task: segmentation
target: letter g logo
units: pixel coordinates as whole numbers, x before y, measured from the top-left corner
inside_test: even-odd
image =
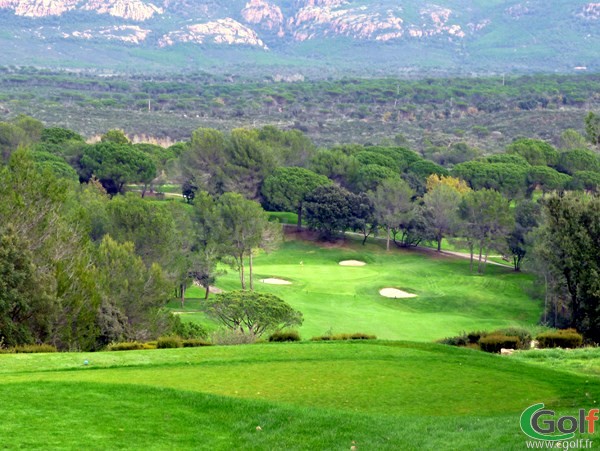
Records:
[[[543,420],[544,427],[540,427],[538,423],[539,418],[543,415],[554,415],[555,412],[550,410],[541,410],[545,407],[543,403],[539,403],[531,406],[524,410],[520,418],[520,426],[522,431],[531,438],[539,440],[554,441],[559,441],[571,439],[576,434],[570,433],[558,435],[548,435],[555,432],[555,420]]]

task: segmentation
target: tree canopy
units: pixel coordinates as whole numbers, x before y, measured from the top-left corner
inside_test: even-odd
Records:
[[[138,182],[149,183],[156,175],[156,167],[151,158],[142,152],[129,145],[115,143],[109,141],[86,147],[80,161],[81,167],[80,179],[87,181],[95,175],[109,194],[113,195],[122,192],[125,184]]]
[[[320,186],[331,185],[332,182],[326,177],[315,173],[307,169],[298,167],[283,167],[275,170],[272,175],[265,179],[262,189],[262,193],[266,201],[269,206],[278,210],[289,211],[296,211],[298,215],[298,229],[302,225],[303,206],[306,196]]]
[[[229,328],[245,334],[250,334],[259,337],[268,331],[277,331],[286,327],[299,326],[303,323],[302,314],[294,309],[281,299],[274,295],[249,291],[233,291],[228,293],[218,294],[205,302],[204,308],[208,315],[216,319]]]

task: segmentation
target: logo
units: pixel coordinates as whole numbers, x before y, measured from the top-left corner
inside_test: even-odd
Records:
[[[595,433],[596,422],[600,420],[600,409],[595,408],[588,411],[580,409],[577,416],[561,416],[556,419],[554,410],[544,409],[544,403],[539,403],[529,407],[522,412],[520,419],[520,426],[522,431],[532,439],[548,441],[562,441],[572,439],[576,432],[584,434],[585,433],[591,434]]]

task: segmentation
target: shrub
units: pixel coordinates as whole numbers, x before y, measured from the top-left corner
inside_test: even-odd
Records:
[[[232,345],[251,344],[256,342],[257,338],[254,334],[250,333],[244,333],[238,330],[220,329],[212,334],[211,338],[211,342],[216,345]]]
[[[289,331],[278,331],[269,336],[268,342],[287,342],[300,341],[301,339],[298,332],[293,330]]]
[[[331,340],[341,340],[339,341],[345,340],[349,340],[351,337],[351,335],[347,333],[339,333],[341,334],[336,334],[331,336]]]
[[[363,340],[374,339],[378,338],[374,335],[371,335],[363,333],[355,333],[350,336],[350,339],[355,340]]]
[[[437,341],[439,342],[437,343],[453,346],[466,346],[469,341],[468,338],[467,334],[463,333],[462,335],[451,337],[447,337]]]
[[[0,353],[53,353],[58,352],[57,348],[51,345],[47,344],[29,344],[27,345],[20,345],[9,348],[3,349],[0,350]]]
[[[312,337],[310,341],[321,341],[338,340],[336,341],[343,340],[357,340],[374,339],[378,338],[374,335],[371,335],[363,333],[356,333],[352,334],[346,333],[340,333],[342,334],[328,335]]]
[[[152,346],[148,345],[147,343],[135,342],[122,342],[114,343],[110,344],[107,348],[108,351],[126,351],[133,350],[152,349]]]
[[[208,333],[206,329],[202,326],[198,324],[189,322],[180,322],[175,329],[175,334],[179,336],[184,339],[205,339],[208,337]]]
[[[491,333],[495,335],[497,334],[509,336],[517,336],[519,339],[519,345],[518,349],[529,349],[531,345],[532,338],[531,334],[528,330],[523,328],[512,327],[510,328],[506,328],[497,330]]]
[[[35,344],[33,345],[24,345],[15,347],[15,353],[54,353],[59,352],[55,346],[47,344]]]
[[[494,353],[498,353],[502,348],[513,349],[518,349],[520,344],[519,337],[517,336],[510,336],[499,333],[494,333],[481,338],[479,341],[480,349],[486,352]]]
[[[211,346],[213,345],[209,342],[201,339],[190,338],[192,339],[187,339],[182,342],[184,348],[191,347],[196,347]]]
[[[182,347],[183,345],[181,338],[177,336],[168,336],[164,337],[160,337],[157,341],[157,349],[161,349],[178,348]]]
[[[480,339],[485,336],[488,335],[488,332],[482,331],[472,331],[467,334],[466,337],[468,344],[478,344]]]
[[[575,329],[566,329],[562,330],[552,331],[539,334],[536,338],[539,348],[554,348],[558,347],[563,348],[576,348],[582,346],[583,338]]]

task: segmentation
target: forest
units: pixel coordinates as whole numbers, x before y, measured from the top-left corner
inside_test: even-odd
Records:
[[[0,120],[7,120],[19,114],[34,116],[48,125],[70,128],[85,136],[102,135],[106,130],[118,128],[142,141],[154,138],[167,145],[188,138],[197,127],[216,128],[224,132],[240,127],[253,128],[270,125],[301,130],[318,146],[331,146],[340,142],[407,146],[425,153],[463,141],[486,152],[498,152],[519,136],[542,139],[559,147],[561,131],[572,127],[583,134],[581,117],[588,111],[596,111],[599,105],[600,80],[597,74],[545,75],[444,78],[355,78],[309,79],[299,74],[282,72],[263,77],[198,72],[146,75],[51,70],[35,68],[0,66]]]
[[[431,245],[439,251],[448,239],[470,253],[472,271],[483,275],[489,255],[496,251],[512,262],[515,272],[525,268],[538,276],[538,296],[546,302],[542,321],[545,325],[576,328],[590,340],[600,341],[598,290],[600,263],[600,201],[597,194],[600,187],[600,117],[591,112],[582,117],[586,135],[568,129],[562,132],[560,149],[538,139],[517,138],[500,153],[487,156],[462,142],[439,153],[422,155],[405,147],[350,144],[318,149],[299,129],[283,130],[270,126],[254,129],[236,129],[226,132],[200,127],[186,140],[165,148],[150,144],[133,144],[122,130],[108,130],[97,143],[87,143],[81,135],[67,128],[47,127],[36,119],[22,115],[0,125],[0,203],[1,343],[6,346],[44,342],[65,350],[98,350],[114,342],[151,339],[169,333],[202,335],[203,331],[182,323],[164,307],[176,296],[184,302],[186,288],[195,282],[208,290],[226,267],[239,273],[241,289],[253,290],[252,259],[256,252],[274,250],[282,238],[282,226],[271,211],[296,212],[298,229],[308,227],[325,240],[336,240],[348,232],[358,233],[364,242],[376,235],[385,239],[387,248]],[[174,187],[182,193],[167,200]]]

